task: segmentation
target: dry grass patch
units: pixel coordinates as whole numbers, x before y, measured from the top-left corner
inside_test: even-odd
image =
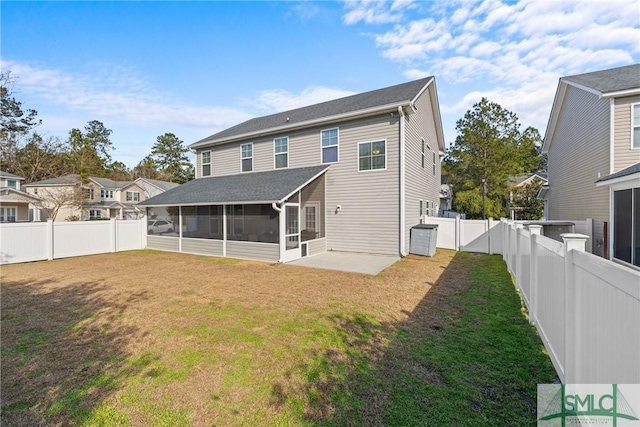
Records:
[[[453,252],[440,250],[435,258],[407,257],[375,277],[285,265],[146,251],[110,254],[2,267],[2,416],[4,425],[219,425],[389,425],[389,405],[396,405],[390,379],[398,373],[398,361],[405,358],[417,379],[442,387],[441,367],[409,358],[417,340],[439,335],[462,314],[451,299],[469,284],[469,264]]]

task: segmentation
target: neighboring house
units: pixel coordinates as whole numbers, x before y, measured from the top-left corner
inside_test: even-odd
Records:
[[[179,185],[174,183],[141,178],[131,181],[117,181],[106,178],[96,177],[88,177],[83,183],[78,175],[73,174],[23,185],[28,193],[36,195],[42,199],[39,207],[52,206],[61,206],[54,220],[59,221],[70,219],[78,219],[82,220],[104,218],[135,219],[144,216],[144,210],[137,207],[138,203]]]
[[[22,222],[34,220],[38,221],[37,212],[35,219],[33,216],[33,210],[31,208],[32,203],[37,203],[40,199],[36,196],[34,196],[22,191],[22,182],[24,178],[4,171],[0,171],[0,222]]]
[[[593,219],[592,249],[594,254],[615,259],[621,244],[617,237],[613,202],[614,189],[605,185],[596,185],[596,181],[626,169],[640,161],[640,64],[560,78],[546,133],[542,151],[548,155],[548,185],[542,188],[539,196],[545,200],[548,220],[576,220]],[[631,234],[632,228],[625,231]]]
[[[440,156],[445,149],[434,77],[424,79],[250,120],[208,137],[189,146],[196,154],[196,179],[139,204],[149,207],[149,217],[170,221],[172,233],[148,237],[148,248],[223,256],[285,262],[329,250],[405,255],[409,248],[410,227],[437,213],[440,187]]]
[[[518,206],[514,205],[514,189],[534,185],[542,187],[548,184],[547,174],[546,171],[538,171],[532,173],[516,176],[509,179],[508,185],[510,189],[509,192],[509,206],[507,207],[508,215],[512,220],[518,220],[518,212],[526,208],[522,206]],[[545,216],[546,214],[546,203],[545,205]],[[533,198],[536,198],[534,193]]]
[[[449,184],[441,184],[440,188],[439,201],[439,207],[438,216],[443,217],[444,213],[452,210],[452,190]]]

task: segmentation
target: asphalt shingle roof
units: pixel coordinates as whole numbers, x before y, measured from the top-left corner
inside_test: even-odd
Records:
[[[614,173],[609,175],[608,175],[597,180],[596,182],[601,182],[606,181],[631,175],[636,173],[640,173],[640,162]]]
[[[371,108],[413,100],[433,77],[425,78],[401,84],[354,95],[266,116],[254,118],[212,135],[192,145],[210,141],[223,140],[227,138],[286,125],[300,123],[308,121]]]
[[[165,191],[176,187],[180,185],[181,184],[176,183],[151,179],[144,178],[144,180],[151,183]]]
[[[55,185],[74,184],[80,181],[79,175],[75,174],[70,174],[63,176],[25,184],[25,186],[51,185]]]
[[[1,178],[5,178],[18,179],[23,180],[24,178],[7,172],[3,171],[0,170],[0,176]]]
[[[201,178],[193,180],[137,204],[141,206],[183,205],[208,204],[266,202],[272,202],[281,200],[328,168],[327,165],[251,173],[218,177]]]
[[[603,94],[627,90],[640,88],[640,64],[631,65],[599,71],[564,77],[562,79],[587,87],[594,89]]]

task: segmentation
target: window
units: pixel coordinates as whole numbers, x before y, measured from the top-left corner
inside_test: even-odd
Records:
[[[421,167],[424,168],[425,166],[425,143],[424,138],[421,138]]]
[[[101,218],[101,211],[99,210],[89,210],[89,217],[90,219]]]
[[[436,160],[436,155],[435,150],[432,154],[433,172],[434,177],[436,174],[436,169],[437,165]]]
[[[624,261],[640,267],[640,188],[634,188],[624,190],[614,191],[614,219],[613,254],[614,258]]]
[[[93,188],[84,188],[84,195],[87,200],[92,200],[94,196],[94,192]]]
[[[249,172],[253,170],[252,166],[253,154],[253,143],[241,144],[241,162],[242,172]]]
[[[201,175],[204,176],[210,176],[211,174],[211,152],[209,151],[204,151],[206,152],[202,152],[201,156],[202,164],[202,171]]]
[[[335,129],[330,129],[321,131],[322,163],[331,163],[338,162],[338,128],[333,128]]]
[[[136,202],[140,201],[140,197],[139,192],[129,191],[127,191],[126,194],[126,201],[132,201]]]
[[[631,143],[633,148],[640,148],[640,104],[634,104],[632,107],[632,139]]]
[[[106,199],[113,199],[113,190],[107,190],[101,189],[101,198]]]
[[[17,209],[16,207],[12,207],[2,206],[4,207],[0,207],[0,222],[16,222],[16,215]]]
[[[379,169],[386,169],[386,140],[379,141],[360,143],[358,144],[359,162],[358,171],[365,171]]]
[[[7,187],[15,189],[17,189],[17,180],[7,180]]]
[[[419,201],[419,221],[422,225],[423,222],[424,210],[424,202],[421,198]]]
[[[281,168],[288,168],[288,137],[282,137],[274,139],[275,167],[276,169]]]

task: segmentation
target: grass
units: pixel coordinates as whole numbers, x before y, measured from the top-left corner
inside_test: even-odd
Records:
[[[500,257],[439,251],[435,258],[407,257],[375,277],[245,261],[145,251],[87,257],[2,267],[2,425],[177,426],[203,425],[229,426],[260,425],[280,426],[535,425],[536,384],[553,382],[556,375],[539,339],[522,314],[520,302]]]

